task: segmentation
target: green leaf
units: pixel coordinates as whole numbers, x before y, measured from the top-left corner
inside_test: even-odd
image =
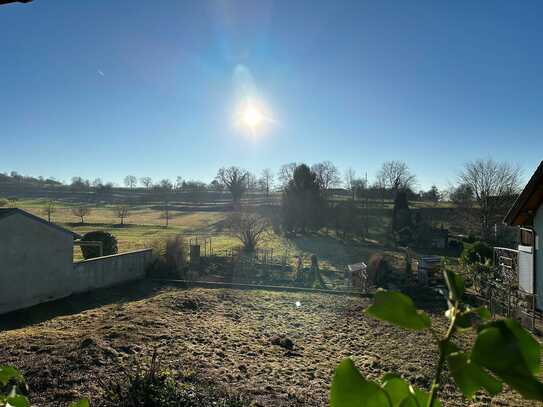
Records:
[[[336,369],[332,383],[330,399],[330,407],[391,407],[384,390],[376,383],[364,379],[354,364],[351,359],[345,359],[340,363]]]
[[[8,397],[6,401],[6,407],[30,407],[30,404],[28,400],[25,396],[21,395],[16,395],[14,396]]]
[[[71,403],[69,406],[70,407],[90,407],[90,403],[88,399],[86,398],[84,398],[76,402]]]
[[[421,390],[417,389],[414,390],[415,394],[415,397],[420,407],[426,407],[428,404],[430,396],[430,394]],[[441,407],[441,403],[437,397],[436,397],[432,403],[431,407]]]
[[[431,323],[430,318],[424,312],[417,310],[412,300],[407,296],[398,292],[380,290],[375,293],[374,303],[367,309],[367,313],[379,319],[387,321],[401,327],[416,330],[421,330],[430,327]]]
[[[459,275],[450,270],[446,269],[444,274],[449,293],[449,300],[454,301],[460,300],[464,292],[464,285],[465,287],[464,279]]]
[[[447,356],[452,353],[458,352],[460,350],[457,345],[456,345],[452,342],[449,340],[444,339],[439,341],[439,346],[441,353],[442,351],[445,356]]]
[[[0,366],[0,385],[4,386],[8,384],[11,380],[15,380],[17,382],[21,382],[25,381],[23,375],[15,368],[16,367],[3,365],[4,366]]]
[[[469,310],[469,311],[474,313],[478,315],[481,319],[486,320],[491,320],[491,314],[487,307],[483,306],[478,306],[480,307],[473,308]]]
[[[410,385],[400,377],[396,375],[392,374],[386,374],[382,380],[383,386],[382,386],[389,396],[393,407],[399,407],[403,401],[407,398],[411,397]]]
[[[508,384],[526,398],[534,400],[543,400],[543,386],[534,375],[539,374],[540,348],[536,340],[515,321],[509,319],[491,322],[483,326],[479,332],[472,351],[472,360],[479,365],[486,368]]]
[[[458,328],[463,329],[467,329],[472,327],[472,315],[469,313],[462,313],[457,316],[455,322],[455,326]]]
[[[470,399],[474,397],[475,393],[483,387],[490,395],[498,394],[502,388],[501,383],[487,373],[479,366],[475,362],[471,361],[468,354],[463,352],[457,352],[448,356],[447,360],[448,362],[450,372],[456,383],[459,388],[466,397]]]
[[[421,405],[420,405],[418,401],[414,395],[410,395],[410,396],[405,398],[399,405],[398,407],[425,407],[427,406]]]

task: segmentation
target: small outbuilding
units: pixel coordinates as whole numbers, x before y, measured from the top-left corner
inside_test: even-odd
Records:
[[[543,161],[542,161],[517,199],[505,217],[504,221],[507,225],[520,227],[520,236],[518,248],[518,269],[519,285],[521,289],[531,294],[535,294],[537,308],[543,310],[543,251],[541,248],[543,232]]]
[[[0,314],[61,298],[78,293],[87,292],[100,287],[107,287],[138,279],[144,278],[146,269],[152,258],[150,248],[73,262],[74,240],[80,237],[71,231],[18,208],[0,208]]]
[[[63,296],[70,289],[64,285],[70,284],[70,275],[73,271],[73,256],[74,238],[80,237],[71,231],[18,208],[0,208],[0,313],[43,302]]]

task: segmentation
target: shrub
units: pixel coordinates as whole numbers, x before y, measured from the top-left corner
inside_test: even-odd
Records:
[[[0,207],[5,207],[9,206],[10,202],[9,200],[4,198],[0,198]]]
[[[254,251],[259,243],[265,238],[269,223],[268,219],[257,213],[246,208],[241,208],[241,209],[230,214],[229,215],[226,222],[229,227],[230,233],[238,239],[243,245],[244,250],[248,252]]]
[[[107,232],[103,231],[92,231],[85,234],[81,239],[82,242],[102,242],[102,255],[105,256],[116,254],[118,251],[117,243],[117,239],[111,234]],[[99,247],[95,246],[83,246],[82,244],[81,248],[84,258],[87,259],[95,258],[100,256],[100,251]]]
[[[383,286],[388,282],[388,278],[390,273],[390,268],[386,260],[382,254],[372,254],[369,259],[367,268],[368,272],[368,283],[372,285]]]
[[[469,234],[469,235],[463,238],[463,241],[466,243],[471,243],[469,244],[476,242],[477,240],[476,236],[472,233]]]
[[[165,239],[160,239],[153,241],[150,245],[153,251],[153,260],[149,266],[147,272],[158,276],[178,272],[183,270],[187,263],[187,250],[183,235],[176,235]]]
[[[481,241],[477,241],[470,247],[465,248],[462,255],[463,261],[467,264],[472,264],[476,262],[484,263],[488,260],[492,260],[493,256],[493,249],[487,244]]]
[[[453,239],[449,241],[449,248],[459,254],[463,252],[464,248],[464,245],[461,241]]]

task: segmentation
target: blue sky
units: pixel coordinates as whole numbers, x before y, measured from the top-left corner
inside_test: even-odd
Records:
[[[35,0],[29,4],[0,5],[0,170],[68,179],[75,175],[121,183],[125,175],[211,180],[220,166],[239,165],[256,172],[292,161],[311,163],[330,159],[343,170],[349,166],[372,177],[384,160],[403,159],[417,175],[421,187],[451,183],[466,160],[489,157],[521,164],[527,178],[543,157],[543,2],[539,1],[271,1],[202,0],[116,1]],[[254,133],[234,123],[241,97],[259,101],[272,121]]]

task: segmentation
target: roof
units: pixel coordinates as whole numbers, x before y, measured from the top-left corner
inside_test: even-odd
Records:
[[[12,3],[28,3],[32,1],[33,0],[0,0],[0,5]]]
[[[543,202],[543,161],[542,161],[517,199],[507,214],[504,219],[504,223],[512,226],[523,225],[529,225],[532,223],[534,214]]]
[[[71,235],[75,238],[81,238],[78,234],[68,229],[62,227],[58,225],[47,221],[41,218],[21,209],[17,208],[0,208],[0,223],[4,219],[12,215],[17,214],[21,214],[43,224],[55,229]]]

